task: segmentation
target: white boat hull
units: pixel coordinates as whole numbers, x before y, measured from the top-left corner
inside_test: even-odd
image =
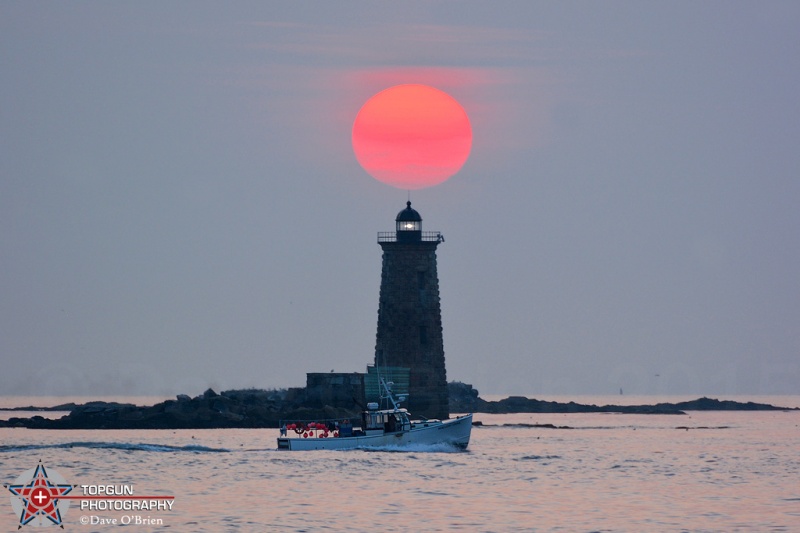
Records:
[[[348,437],[307,438],[297,437],[278,437],[278,449],[298,451],[309,450],[335,450],[365,448],[403,447],[414,445],[429,445],[444,444],[466,449],[470,438],[472,423],[472,413],[443,421],[414,421],[410,430],[394,432],[382,432],[378,434]]]

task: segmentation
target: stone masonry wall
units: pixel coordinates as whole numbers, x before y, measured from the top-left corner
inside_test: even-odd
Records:
[[[410,368],[409,398],[406,404],[412,415],[443,419],[449,416],[448,397],[443,342],[441,313],[436,258],[437,242],[421,242],[409,243],[387,242],[382,244],[383,256],[376,341],[375,362],[377,366],[394,366]]]

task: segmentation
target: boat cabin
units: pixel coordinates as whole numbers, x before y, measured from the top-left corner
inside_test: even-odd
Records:
[[[411,426],[406,409],[397,409],[395,410],[369,410],[364,412],[362,422],[364,431],[367,435],[377,433],[391,433],[410,430]]]

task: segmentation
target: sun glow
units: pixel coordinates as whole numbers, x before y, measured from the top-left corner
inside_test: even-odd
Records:
[[[379,181],[403,189],[419,189],[436,185],[445,181],[460,170],[468,158],[472,142],[472,131],[468,116],[461,105],[447,93],[426,85],[409,84],[391,87],[375,95],[364,104],[355,119],[352,132],[352,143],[357,160],[368,173]]]

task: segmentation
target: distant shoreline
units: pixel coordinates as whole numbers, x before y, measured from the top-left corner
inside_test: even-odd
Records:
[[[4,412],[46,413],[63,411],[69,413],[57,419],[50,419],[37,415],[30,417],[12,417],[7,420],[0,420],[0,427],[16,427],[36,429],[181,429],[252,428],[277,428],[283,419],[305,419],[358,418],[362,409],[355,405],[346,408],[326,406],[311,407],[303,403],[303,397],[294,398],[285,391],[268,391],[255,389],[226,391],[219,394],[209,389],[204,393],[194,398],[184,395],[149,406],[138,406],[127,403],[96,401],[79,404],[70,402],[47,407],[34,405],[0,408]],[[450,383],[450,411],[454,413],[516,414],[521,413],[605,413],[667,415],[684,415],[688,411],[794,411],[800,408],[779,406],[763,403],[713,399],[704,397],[688,401],[633,405],[599,405],[539,400],[520,396],[512,396],[496,401],[488,401],[479,397],[478,392],[469,385],[458,383]]]
[[[800,409],[800,394],[736,394],[720,395],[698,394],[630,394],[620,395],[615,393],[603,394],[494,394],[479,395],[479,398],[487,402],[498,402],[514,397],[521,397],[562,404],[574,403],[589,405],[617,405],[621,406],[671,404],[693,401],[703,397],[715,398],[745,404],[749,402],[774,406],[780,409]],[[0,412],[11,412],[20,411],[39,412],[70,411],[75,406],[92,403],[123,404],[131,404],[141,406],[150,406],[175,399],[176,395],[109,395],[87,396],[72,395],[56,396],[10,395],[0,397]],[[43,404],[31,403],[42,397],[49,402]],[[10,403],[14,398],[22,401],[16,404]]]

